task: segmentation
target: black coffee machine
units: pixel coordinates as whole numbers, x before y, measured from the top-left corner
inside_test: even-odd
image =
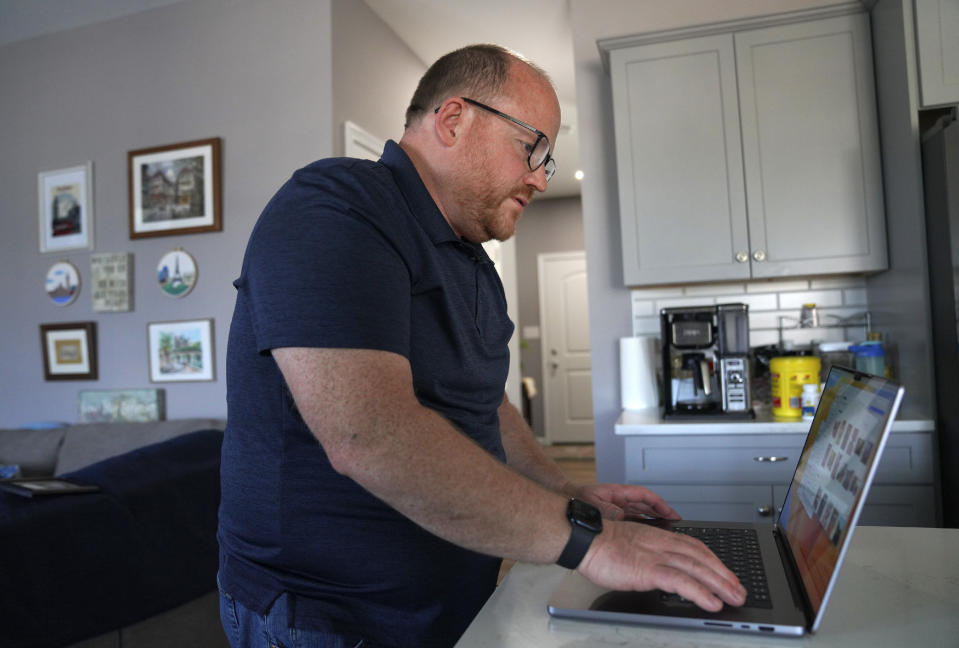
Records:
[[[740,418],[755,418],[751,403],[749,350],[748,305],[739,303],[710,306],[677,308],[665,308],[660,311],[661,321],[664,398],[664,418],[669,419],[701,419],[705,417]]]

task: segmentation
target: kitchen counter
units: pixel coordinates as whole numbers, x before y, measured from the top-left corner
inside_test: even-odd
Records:
[[[460,648],[589,648],[598,646],[712,648],[754,647],[875,648],[879,646],[954,646],[959,635],[959,618],[955,614],[955,602],[959,597],[959,529],[859,527],[856,531],[819,633],[797,639],[692,630],[682,630],[553,619],[546,612],[547,601],[567,571],[559,566],[514,565],[455,647]]]
[[[723,419],[664,421],[660,407],[634,410],[624,410],[615,425],[615,434],[620,435],[680,434],[734,434],[807,433],[811,425],[808,421],[784,420],[773,417],[769,408],[756,408],[756,419]],[[892,432],[926,432],[934,430],[935,424],[933,419],[914,412],[901,411],[893,425]]]

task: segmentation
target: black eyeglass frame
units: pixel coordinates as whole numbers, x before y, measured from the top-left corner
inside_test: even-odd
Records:
[[[547,182],[554,175],[556,168],[555,160],[551,155],[551,142],[548,136],[538,129],[518,119],[480,102],[467,97],[459,97],[464,101],[510,121],[528,130],[537,136],[536,140],[530,148],[530,152],[526,162],[531,172],[535,172],[540,166],[544,166],[544,171]],[[533,153],[541,140],[546,140],[547,146],[547,153],[543,160],[533,167],[532,158]],[[434,113],[438,113],[440,106],[434,110]]]

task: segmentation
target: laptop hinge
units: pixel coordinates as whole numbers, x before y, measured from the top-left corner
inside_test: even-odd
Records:
[[[773,530],[773,535],[785,569],[787,580],[795,605],[802,610],[806,620],[806,627],[811,629],[815,616],[812,605],[802,585],[802,580],[784,532],[777,523]]]

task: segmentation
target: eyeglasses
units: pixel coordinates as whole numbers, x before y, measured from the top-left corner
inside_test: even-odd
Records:
[[[462,100],[512,122],[528,130],[537,136],[535,144],[525,146],[529,152],[527,162],[531,172],[536,171],[540,166],[544,166],[545,177],[548,182],[556,170],[555,160],[550,155],[551,144],[547,135],[541,131],[522,121],[482,103],[466,97],[461,97]],[[439,106],[434,112],[438,112]]]

